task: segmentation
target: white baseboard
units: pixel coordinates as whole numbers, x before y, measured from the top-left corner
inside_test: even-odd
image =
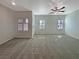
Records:
[[[2,42],[0,42],[0,46],[1,45],[9,41],[10,40],[14,39],[13,38],[9,38],[11,39],[8,39]]]
[[[79,37],[76,37],[72,35],[66,34],[67,35],[73,38],[74,39],[75,39],[79,40]]]

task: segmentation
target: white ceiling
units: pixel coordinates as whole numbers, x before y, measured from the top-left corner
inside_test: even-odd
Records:
[[[53,8],[56,5],[61,8],[63,6],[67,7],[65,8],[65,13],[62,13],[62,14],[67,14],[79,9],[79,0],[15,0],[16,6],[14,6],[11,3],[12,0],[0,0],[0,4],[2,4],[16,11],[33,11],[34,14],[49,14],[51,12],[51,8]],[[57,3],[57,4],[56,4]]]

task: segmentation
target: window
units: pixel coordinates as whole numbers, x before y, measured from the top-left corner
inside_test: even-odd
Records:
[[[23,30],[22,26],[23,28],[23,19],[18,19],[18,31],[22,31]]]
[[[64,21],[62,20],[58,20],[57,23],[57,29],[63,29]]]
[[[23,25],[24,25],[24,31],[28,31],[28,18],[26,18],[26,19]]]
[[[40,20],[40,29],[44,29],[45,27],[45,20]]]
[[[18,22],[18,31],[25,32],[23,31],[28,31],[28,21],[29,23],[28,18],[25,19],[19,19]]]
[[[22,24],[18,24],[18,31],[22,31]]]

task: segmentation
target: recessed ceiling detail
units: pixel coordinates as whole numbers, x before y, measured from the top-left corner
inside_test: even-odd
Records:
[[[51,7],[52,9],[55,8],[55,6],[59,7],[60,6],[60,9],[63,6],[67,7],[65,8],[65,12],[63,14],[67,14],[79,9],[79,0],[15,0],[16,6],[13,6],[10,1],[12,1],[12,0],[0,0],[0,4],[2,4],[16,11],[32,11],[34,14],[38,14],[39,15],[39,14],[48,14],[51,11]],[[56,4],[56,3],[58,3]],[[61,13],[62,14],[62,13]]]

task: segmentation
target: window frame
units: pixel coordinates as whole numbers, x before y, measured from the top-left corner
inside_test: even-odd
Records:
[[[45,20],[40,20],[39,23],[39,28],[41,29],[45,29]]]
[[[64,29],[64,20],[57,20],[57,29],[60,30]]]
[[[17,27],[19,24],[23,24],[22,25],[22,30],[18,30],[19,26],[17,29],[18,32],[27,32],[29,31],[29,22],[29,18],[25,18],[24,20],[24,18],[20,18],[20,20],[23,20],[23,22],[21,23],[18,22],[18,23]],[[26,25],[27,23],[27,27],[28,29],[25,31],[24,28],[25,23]],[[28,19],[28,22],[26,23],[26,19]],[[19,21],[19,18],[18,20]]]

